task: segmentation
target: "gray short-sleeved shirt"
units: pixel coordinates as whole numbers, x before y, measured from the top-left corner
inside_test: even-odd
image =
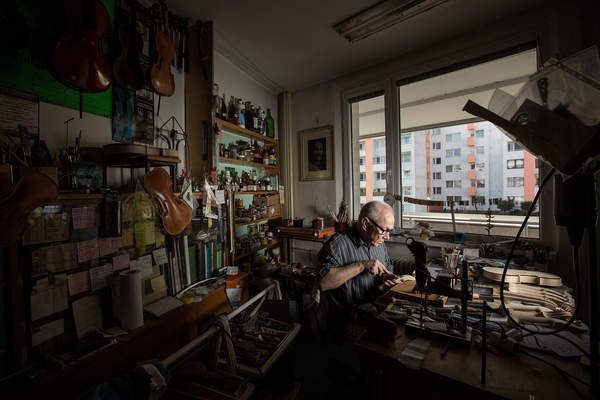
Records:
[[[321,278],[328,274],[331,268],[342,267],[360,261],[371,260],[378,259],[389,271],[393,270],[387,251],[385,244],[382,244],[376,247],[367,245],[360,236],[354,229],[350,229],[336,234],[324,244],[318,254],[318,265],[320,269]],[[333,300],[336,305],[341,307],[363,303],[374,298],[376,285],[381,282],[381,278],[371,274],[367,270],[347,281],[339,287],[332,291]]]

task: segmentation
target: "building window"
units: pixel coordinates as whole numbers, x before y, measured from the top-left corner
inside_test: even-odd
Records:
[[[366,164],[365,163],[365,158],[363,157],[362,156],[359,160],[359,164],[362,165]]]
[[[363,151],[364,149],[364,143],[359,143],[359,151]]]
[[[436,180],[441,180],[441,172],[433,172],[433,179]]]
[[[486,201],[484,196],[474,196],[470,199],[472,199],[472,204],[474,205],[476,204],[483,205],[487,202]]]
[[[476,137],[481,138],[485,137],[484,136],[484,130],[476,130],[475,133]]]
[[[510,152],[517,151],[521,151],[523,150],[522,146],[519,143],[513,142],[512,141],[507,143],[507,151]]]
[[[405,145],[410,144],[412,140],[411,140],[412,138],[410,134],[404,134],[402,135],[401,136],[401,144]]]
[[[431,134],[433,135],[431,136],[437,136],[441,134],[441,130],[439,128],[435,128],[436,129],[433,129]]]
[[[386,179],[386,173],[384,172],[376,172],[375,174],[374,172],[375,178],[375,180],[381,181]]]
[[[386,157],[384,156],[377,156],[372,158],[373,162],[374,165],[381,164],[385,164],[386,162]]]
[[[440,150],[441,148],[441,142],[433,142],[432,145],[432,149],[435,150]]]
[[[446,172],[449,173],[453,172],[453,166],[451,165],[446,165]]]
[[[477,188],[485,188],[485,180],[478,180],[477,183]]]
[[[461,134],[459,133],[453,133],[449,134],[446,134],[446,141],[447,143],[454,142],[459,142]]]
[[[404,152],[402,153],[401,154],[401,162],[411,162],[411,152]]]
[[[360,175],[360,181],[365,181],[366,179],[366,174],[361,172]]]
[[[441,187],[434,187],[432,188],[433,190],[433,194],[436,195],[441,195],[442,189]]]
[[[460,202],[462,198],[460,197],[462,196],[446,196],[447,200],[447,201],[452,202]]]
[[[446,150],[446,157],[449,158],[456,157],[460,157],[461,153],[461,149],[459,148],[455,149],[450,149]]]
[[[412,172],[411,170],[404,170],[403,172],[403,176],[406,177],[410,177]]]
[[[535,168],[539,168],[539,160],[537,157],[535,160]]]
[[[412,187],[410,186],[404,186],[403,188],[402,186],[402,191],[403,195],[407,196],[411,196],[412,194]]]
[[[524,178],[522,177],[508,177],[507,180],[507,187],[523,187],[524,185]]]
[[[483,171],[485,168],[485,163],[478,163],[474,164],[477,171]]]
[[[436,157],[432,159],[432,163],[435,165],[438,165],[442,163],[441,161],[441,157]]]
[[[461,180],[447,180],[446,183],[446,187],[449,188],[461,188]]]
[[[507,169],[523,169],[524,167],[524,159],[510,159],[512,160],[507,160]]]
[[[477,146],[476,149],[476,153],[479,154],[484,154],[485,151],[484,146]]]

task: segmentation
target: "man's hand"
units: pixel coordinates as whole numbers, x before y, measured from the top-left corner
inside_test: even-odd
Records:
[[[390,274],[389,273],[387,269],[379,260],[375,259],[376,260],[372,260],[364,261],[363,265],[364,269],[365,270],[374,275]]]
[[[401,277],[395,275],[388,272],[388,273],[383,276],[385,288],[388,289],[396,285],[397,284],[402,282],[402,281]]]

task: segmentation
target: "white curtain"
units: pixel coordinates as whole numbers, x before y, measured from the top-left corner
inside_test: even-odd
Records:
[[[285,187],[283,210],[283,218],[293,218],[293,182],[294,180],[293,173],[294,153],[292,152],[293,144],[293,134],[292,129],[293,125],[292,116],[292,94],[286,91],[278,95],[279,144],[281,185]]]

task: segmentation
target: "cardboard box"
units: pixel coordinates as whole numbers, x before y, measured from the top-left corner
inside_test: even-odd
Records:
[[[256,205],[264,207],[272,206],[276,206],[280,204],[280,201],[279,194],[274,194],[272,195],[255,195],[253,198],[253,204]]]

